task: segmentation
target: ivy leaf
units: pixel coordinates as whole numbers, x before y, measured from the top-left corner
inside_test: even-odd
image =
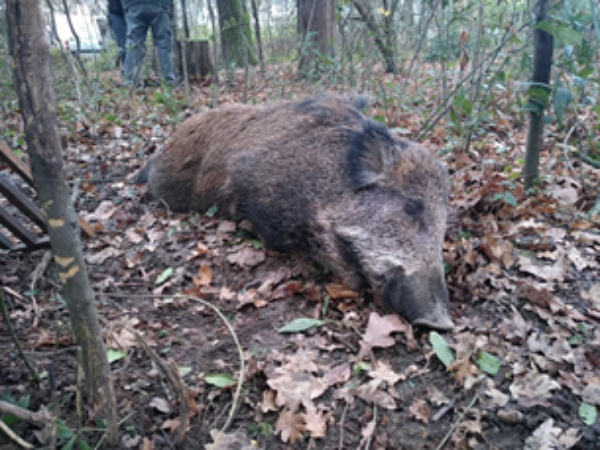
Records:
[[[109,348],[108,350],[107,348],[107,356],[109,364],[111,364],[114,362],[124,358],[126,355],[127,357],[127,351],[113,349]]]
[[[448,343],[438,332],[432,331],[429,335],[429,340],[437,356],[447,368],[454,360],[454,354]]]
[[[156,278],[155,285],[160,285],[164,283],[167,279],[171,277],[174,272],[174,268],[170,267],[166,269]]]
[[[561,127],[563,126],[563,121],[564,113],[566,109],[569,104],[573,100],[573,96],[570,90],[563,87],[558,87],[555,92],[554,97],[554,110],[555,110],[558,122]]]
[[[188,366],[186,367],[180,367],[178,368],[180,377],[183,378],[189,374],[192,370],[192,368]]]
[[[495,376],[501,366],[501,361],[494,355],[481,350],[480,350],[477,355],[475,362],[480,369],[486,373],[490,375]]]
[[[206,383],[210,384],[219,388],[224,388],[229,387],[237,383],[237,380],[226,374],[212,374],[204,376]]]
[[[215,205],[213,205],[207,210],[206,215],[207,216],[211,218],[215,216],[218,210],[218,207]]]
[[[305,331],[309,329],[314,327],[318,327],[323,325],[327,322],[318,319],[302,318],[298,318],[287,324],[283,327],[278,330],[279,333],[292,333]]]
[[[591,426],[596,422],[598,413],[596,406],[593,405],[586,402],[582,402],[579,408],[579,416],[586,425]]]
[[[583,37],[581,33],[569,27],[556,23],[549,22],[548,20],[543,20],[537,24],[536,28],[543,30],[550,34],[559,41],[565,46],[574,45],[581,45]]]
[[[514,207],[517,207],[518,205],[517,201],[513,194],[510,192],[505,192],[503,196],[503,201],[507,204]]]

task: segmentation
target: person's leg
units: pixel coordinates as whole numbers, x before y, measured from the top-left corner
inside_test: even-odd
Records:
[[[113,32],[113,35],[119,49],[119,53],[122,65],[124,66],[126,53],[126,49],[127,27],[125,17],[117,14],[110,14],[109,19],[110,25]]]
[[[161,8],[161,9],[152,23],[152,32],[154,41],[158,56],[162,77],[164,81],[167,85],[174,85],[176,81],[175,79],[173,59],[173,35],[169,16],[167,11]]]
[[[131,85],[139,83],[141,65],[145,54],[145,45],[149,24],[144,7],[131,7],[127,10],[125,15],[127,26],[126,53],[124,73],[125,83]]]

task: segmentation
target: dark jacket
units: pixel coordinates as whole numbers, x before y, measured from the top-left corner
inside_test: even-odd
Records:
[[[149,6],[157,6],[162,7],[167,10],[171,10],[172,6],[172,0],[122,0],[123,7],[126,12],[128,8],[132,6],[148,5]]]
[[[121,0],[108,0],[108,13],[111,14],[122,16],[124,16],[124,11],[123,7],[122,2]]]

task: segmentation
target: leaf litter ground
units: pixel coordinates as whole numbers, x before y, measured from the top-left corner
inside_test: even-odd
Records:
[[[79,124],[78,132],[64,131],[72,179],[80,179],[78,209],[98,229],[98,236],[85,243],[87,260],[112,360],[122,426],[122,448],[171,448],[181,421],[178,398],[158,365],[135,339],[135,332],[163,361],[173,361],[187,388],[189,426],[183,448],[242,449],[262,448],[487,449],[600,449],[600,329],[599,235],[597,201],[600,171],[564,156],[562,148],[550,137],[542,155],[542,171],[548,176],[539,194],[528,197],[513,176],[521,169],[514,161],[523,156],[524,134],[520,129],[489,132],[472,153],[446,153],[443,157],[453,177],[452,207],[445,252],[456,330],[438,335],[414,329],[387,310],[367,292],[352,292],[338,279],[303,258],[267,251],[244,224],[219,219],[217,215],[171,214],[147,198],[145,187],[131,185],[125,179],[146,161],[149,147],[160,147],[172,129],[168,121],[144,105],[130,115],[131,124]],[[39,388],[31,387],[23,362],[18,358],[4,323],[0,324],[0,345],[9,351],[0,353],[0,395],[15,400],[30,396],[29,408],[52,407],[69,429],[76,429],[76,354],[58,284],[40,254],[0,254],[0,281],[5,291],[11,319],[33,365],[46,376]],[[246,369],[240,398],[233,398],[241,364],[236,345],[224,322],[207,305],[184,296],[198,297],[217,307],[231,324],[241,345]],[[210,96],[208,87],[196,87],[193,108],[199,110]],[[423,145],[437,151],[443,131],[437,130]],[[33,430],[21,422],[13,430],[33,443]],[[409,130],[419,126],[409,114],[393,125]],[[235,402],[235,418],[223,435],[219,433]],[[96,411],[84,411],[84,425],[94,427]],[[257,91],[257,102],[276,97],[264,87]],[[95,443],[98,433],[84,433],[85,440]],[[235,101],[237,93],[221,100]],[[31,278],[42,269],[46,275]]]

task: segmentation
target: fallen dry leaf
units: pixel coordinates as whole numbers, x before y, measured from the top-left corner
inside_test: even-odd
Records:
[[[581,394],[584,401],[588,403],[593,404],[600,407],[600,384],[588,384],[583,390]]]
[[[560,384],[554,380],[547,374],[540,374],[529,370],[526,375],[515,379],[509,388],[512,396],[521,406],[530,407],[537,405],[545,405],[552,395],[552,391],[556,389],[560,389]]]
[[[451,371],[453,376],[459,383],[464,384],[473,376],[479,375],[479,369],[466,357],[453,361],[448,367],[448,371]]]
[[[377,368],[367,373],[371,378],[379,380],[384,381],[390,386],[394,385],[399,381],[405,379],[404,375],[394,372],[391,367],[384,363],[378,363]]]
[[[482,238],[481,247],[486,256],[493,262],[500,262],[503,268],[508,269],[512,267],[515,261],[513,245],[507,240],[490,235],[487,235]]]
[[[362,428],[361,433],[362,439],[361,437],[360,447],[358,448],[363,448],[366,444],[372,437],[376,427],[376,420],[374,419],[370,421]]]
[[[177,418],[169,419],[165,420],[161,426],[162,429],[169,429],[170,433],[175,433],[179,428],[181,424],[180,418],[178,416]]]
[[[351,373],[351,368],[349,363],[342,363],[332,368],[325,372],[322,378],[325,383],[328,387],[338,384],[346,383],[350,379]]]
[[[425,400],[421,399],[417,399],[409,406],[409,415],[414,418],[424,423],[429,423],[431,415],[431,411]]]
[[[350,299],[357,298],[359,294],[348,287],[348,286],[341,284],[330,283],[325,286],[326,291],[332,299]]]
[[[545,281],[563,281],[565,275],[564,258],[560,257],[554,264],[546,264],[536,259],[536,258],[520,255],[518,261],[519,270],[533,275]]]
[[[245,431],[236,431],[232,433],[221,433],[220,430],[213,429],[209,432],[214,442],[205,446],[206,450],[256,450],[257,447],[255,446]]]
[[[237,298],[238,302],[237,308],[239,309],[247,305],[251,304],[258,308],[261,308],[267,305],[268,303],[259,293],[256,289],[248,289],[237,294]]]
[[[300,414],[296,414],[292,411],[288,409],[284,409],[280,414],[276,424],[276,432],[281,434],[281,438],[283,442],[290,442],[293,444],[302,438],[302,433],[306,430],[306,425],[304,419],[304,415]]]
[[[588,291],[582,290],[581,294],[584,299],[589,301],[593,307],[600,308],[600,283],[596,283],[590,287]]]
[[[549,309],[551,312],[555,313],[563,309],[564,305],[562,301],[552,293],[546,289],[536,287],[529,283],[520,283],[518,290],[518,296],[527,300],[533,304],[543,308]]]
[[[261,409],[263,413],[271,411],[278,411],[278,408],[276,404],[276,398],[277,394],[275,390],[268,389],[263,392],[263,399],[261,405]]]
[[[88,214],[84,214],[84,218],[88,221],[92,222],[95,221],[105,221],[111,218],[119,208],[119,206],[114,204],[113,201],[107,200],[103,200],[99,205],[94,212]]]
[[[107,247],[102,250],[98,252],[86,252],[85,257],[87,263],[91,265],[99,265],[105,262],[110,258],[117,257],[121,256],[122,252],[118,249],[113,247]]]
[[[560,428],[554,426],[554,420],[550,418],[544,422],[533,432],[532,436],[528,437],[525,442],[524,450],[566,450],[573,447],[579,440],[578,434],[580,433],[575,429],[570,429],[565,432]]]
[[[367,328],[360,342],[361,347],[358,357],[360,359],[370,352],[373,347],[389,347],[395,344],[395,339],[391,337],[391,333],[400,332],[406,332],[408,326],[396,315],[388,315],[381,317],[376,312],[372,312],[369,317]]]
[[[450,399],[442,391],[438,389],[434,386],[431,385],[427,387],[427,396],[429,401],[435,405],[440,406],[449,403]]]
[[[490,407],[494,409],[503,407],[507,404],[510,399],[509,395],[505,394],[499,390],[495,388],[495,383],[491,380],[487,380],[484,392],[483,390],[484,395],[488,402]]]
[[[381,383],[379,379],[374,379],[360,386],[353,391],[355,395],[368,403],[372,403],[381,407],[390,410],[396,409],[396,404],[393,398],[388,394],[378,389]]]
[[[153,438],[152,440],[148,438],[143,438],[141,449],[142,450],[155,450],[156,447]]]
[[[302,415],[305,423],[305,431],[309,432],[311,437],[316,438],[322,438],[326,436],[327,429],[327,425],[329,422],[331,416],[330,412],[319,411],[318,409],[312,406],[307,409],[307,413]]]
[[[205,245],[202,243],[198,243],[196,246],[190,253],[186,258],[187,262],[191,261],[199,257],[200,256],[210,253],[210,249]]]
[[[506,340],[511,340],[524,341],[528,334],[531,328],[531,323],[525,320],[521,314],[515,309],[514,309],[511,317],[504,317],[498,328],[500,336],[504,336]]]
[[[149,405],[161,412],[167,414],[171,412],[171,408],[170,404],[166,399],[159,397],[155,397],[150,401]]]
[[[264,249],[256,250],[250,247],[243,247],[240,251],[230,254],[227,259],[230,263],[235,264],[242,267],[253,267],[265,261],[265,253]]]
[[[199,276],[193,278],[193,281],[196,286],[207,286],[211,285],[213,277],[212,271],[210,267],[205,265],[202,265],[199,270]]]
[[[319,378],[317,378],[307,372],[302,371],[294,372],[289,372],[279,369],[277,374],[273,377],[267,380],[267,384],[277,392],[276,403],[278,407],[285,407],[293,412],[297,411],[300,405],[307,407],[312,406],[312,400],[317,398],[325,392],[327,388],[326,384]]]

